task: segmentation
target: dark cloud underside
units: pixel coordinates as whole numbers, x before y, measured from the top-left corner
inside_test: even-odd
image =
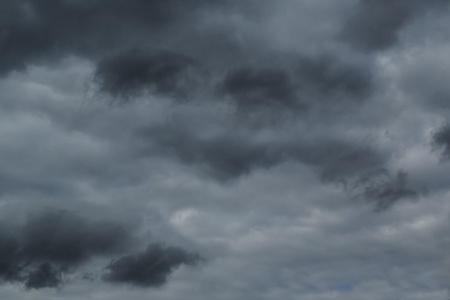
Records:
[[[417,16],[424,13],[428,8],[441,8],[450,2],[447,0],[432,0],[428,1],[414,0],[360,0],[351,15],[343,25],[342,38],[351,45],[356,48],[365,51],[370,51],[383,50],[397,43],[399,31]]]
[[[432,144],[435,149],[435,150],[440,151],[441,157],[444,161],[450,159],[450,125],[446,124],[434,132],[432,136]]]
[[[3,228],[0,237],[0,277],[5,281],[24,281],[27,288],[55,287],[60,284],[63,271],[77,266],[96,256],[109,255],[122,252],[131,246],[132,239],[129,230],[119,224],[104,222],[95,222],[84,219],[66,211],[51,211],[30,218],[23,227],[9,228]]]
[[[168,276],[176,269],[183,264],[188,265],[194,265],[198,262],[200,258],[198,254],[188,252],[181,248],[169,246],[164,246],[157,244],[150,244],[144,252],[136,254],[123,256],[118,259],[111,262],[107,267],[108,272],[103,276],[103,280],[111,282],[127,283],[143,287],[160,286],[166,283]]]
[[[444,299],[448,289],[449,208],[448,204],[450,145],[450,111],[447,103],[450,0],[0,0],[0,299],[28,299],[66,298],[125,299],[298,299]]]
[[[382,210],[388,208],[401,199],[412,197],[416,195],[415,191],[407,187],[406,174],[403,170],[396,177],[389,174],[385,167],[385,159],[371,147],[342,142],[338,140],[318,140],[312,141],[298,135],[294,140],[290,137],[266,137],[252,136],[253,132],[236,128],[232,133],[225,131],[203,137],[197,136],[195,127],[176,122],[171,125],[156,126],[140,130],[138,134],[144,146],[141,151],[141,155],[159,155],[169,157],[173,157],[186,164],[191,165],[222,181],[236,180],[242,176],[248,175],[253,171],[259,169],[267,169],[284,162],[298,162],[312,167],[317,170],[323,181],[340,184],[345,190],[362,197],[375,205],[377,210]]]
[[[218,5],[222,5],[225,1],[218,0],[213,2],[201,0],[184,1],[176,0],[153,0],[149,1],[139,0],[126,1],[122,0],[98,0],[92,1],[86,0],[78,1],[62,0],[23,0],[19,1],[2,1],[2,14],[0,42],[0,54],[2,58],[0,65],[0,73],[4,74],[12,70],[23,70],[28,64],[58,58],[69,54],[95,57],[114,48],[121,48],[129,44],[143,43],[139,37],[146,36],[155,41],[160,39],[162,31],[167,30],[184,22],[188,19],[194,17],[196,11],[203,8],[213,8]],[[129,35],[130,31],[137,33]]]
[[[96,72],[94,81],[99,86],[100,92],[105,92],[120,100],[138,96],[144,91],[147,90],[152,93],[177,97],[186,96],[190,89],[194,88],[191,76],[195,75],[196,67],[193,59],[183,55],[166,51],[158,51],[154,53],[147,53],[142,50],[135,49],[101,61],[98,65]]]
[[[29,289],[50,288],[58,287],[62,282],[61,276],[62,276],[61,272],[55,270],[53,266],[49,263],[44,263],[39,265],[37,269],[29,273],[25,283],[25,287]]]
[[[50,212],[32,219],[28,221],[22,230],[22,235],[24,251],[24,255],[29,259],[47,260],[64,264],[73,265],[77,264],[97,254],[105,254],[123,251],[131,240],[129,233],[121,224],[95,222],[87,221],[68,212],[62,211],[60,212]]]

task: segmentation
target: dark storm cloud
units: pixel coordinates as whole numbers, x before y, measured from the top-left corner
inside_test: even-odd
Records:
[[[231,132],[209,137],[201,137],[195,132],[180,124],[180,126],[160,126],[142,130],[139,135],[150,143],[143,151],[143,155],[153,154],[160,154],[172,156],[187,164],[196,165],[203,169],[208,173],[221,180],[229,180],[250,173],[255,167],[270,167],[284,159],[284,149],[280,149],[274,144],[273,146],[264,141],[260,142],[250,140],[246,134],[241,134],[238,132]]]
[[[113,49],[121,48],[125,45],[130,44],[155,43],[163,34],[164,30],[175,27],[191,17],[201,8],[210,7],[221,5],[225,1],[218,0],[213,2],[202,0],[183,1],[179,0],[97,0],[93,1],[85,0],[79,1],[61,0],[31,0],[11,1],[2,1],[0,8],[0,55],[2,59],[0,65],[0,74],[4,74],[12,70],[24,69],[28,64],[72,54],[93,57],[100,55]]]
[[[433,131],[432,138],[432,145],[435,151],[439,151],[441,156],[441,160],[446,160],[450,159],[450,124],[446,124],[434,132]]]
[[[230,70],[225,78],[223,83],[220,89],[223,93],[232,97],[238,107],[247,110],[262,107],[277,107],[295,109],[301,108],[302,104],[296,98],[295,91],[296,89],[295,84],[289,74],[285,70],[277,68],[268,68],[262,69],[247,67],[241,67],[234,70]]]
[[[166,95],[174,97],[182,97],[189,93],[195,88],[195,77],[200,76],[200,72],[196,66],[194,60],[187,56],[169,51],[147,51],[135,49],[100,61],[96,70],[94,81],[98,86],[99,92],[105,92],[117,98],[126,100],[139,95],[144,91],[162,95]]]
[[[150,244],[145,251],[141,253],[123,256],[118,259],[111,262],[106,268],[109,272],[102,277],[104,281],[126,283],[138,286],[147,287],[156,287],[165,284],[169,275],[176,269],[183,264],[188,265],[194,265],[199,262],[200,256],[196,253],[192,253],[178,247],[169,246],[165,246],[157,244]]]
[[[230,128],[221,130],[209,135],[198,134],[197,129],[182,122],[176,122],[170,125],[166,124],[140,130],[139,135],[145,142],[142,155],[157,154],[173,156],[185,163],[195,165],[221,180],[228,180],[248,174],[255,169],[271,167],[279,163],[290,160],[320,167],[322,178],[326,181],[338,181],[342,177],[346,177],[357,173],[362,169],[366,170],[383,165],[383,158],[370,147],[361,146],[336,140],[309,140],[300,136],[270,136],[264,137],[258,136],[256,132],[239,128]]]
[[[29,273],[27,278],[25,282],[25,287],[29,289],[51,288],[58,287],[62,282],[62,272],[57,270],[49,263],[43,263],[34,270]]]
[[[220,93],[231,97],[236,106],[246,112],[257,109],[294,111],[303,110],[310,106],[329,104],[337,100],[351,100],[359,102],[369,95],[373,87],[371,70],[362,66],[340,62],[336,57],[328,56],[315,57],[317,58],[303,57],[290,57],[278,65],[265,67],[261,66],[242,66],[229,70],[223,81],[219,86]]]
[[[66,211],[60,211],[54,212],[52,211],[29,220],[22,229],[22,234],[23,254],[29,259],[50,261],[69,265],[69,266],[78,264],[95,255],[109,254],[119,252],[125,249],[127,245],[131,240],[130,234],[125,227],[119,224],[104,222],[94,222],[84,219]]]
[[[159,155],[173,157],[186,164],[196,167],[216,179],[222,181],[232,181],[259,169],[267,169],[284,162],[292,161],[307,165],[315,169],[325,183],[336,183],[351,194],[361,196],[376,206],[378,210],[386,209],[399,200],[415,196],[416,192],[408,188],[406,182],[406,173],[402,171],[394,179],[385,166],[387,160],[372,147],[333,139],[312,140],[302,137],[282,136],[262,137],[253,132],[240,129],[226,130],[213,134],[201,136],[195,129],[186,125],[179,124],[174,126],[158,126],[140,131],[140,138],[144,139],[146,145],[142,150],[141,155]]]
[[[311,106],[323,104],[338,100],[351,100],[359,102],[369,96],[373,86],[371,68],[343,62],[333,56],[308,57],[292,56],[281,58],[276,54],[270,56],[274,62],[270,65],[262,62],[252,65],[244,63],[236,63],[222,75],[222,68],[216,68],[211,65],[200,66],[201,57],[194,58],[181,53],[165,50],[158,50],[132,49],[102,60],[97,65],[93,82],[94,86],[99,92],[108,94],[119,100],[128,100],[145,92],[175,98],[184,98],[190,101],[196,100],[195,93],[200,89],[207,93],[211,88],[211,77],[218,78],[216,92],[209,95],[219,101],[223,101],[223,97],[231,100],[238,110],[246,113],[263,110],[268,111],[299,111]]]
[[[20,253],[21,247],[19,241],[15,237],[7,233],[4,229],[0,231],[0,279],[3,281],[13,281],[18,279],[22,268],[19,264],[21,260]]]
[[[18,281],[25,282],[26,287],[30,288],[53,287],[60,284],[63,273],[97,255],[108,255],[120,252],[128,248],[128,244],[132,241],[130,233],[120,224],[104,222],[95,222],[84,219],[66,211],[50,211],[32,218],[23,226],[12,228],[2,228],[0,236],[0,278],[4,281]]]
[[[364,51],[373,51],[385,49],[397,43],[399,31],[417,16],[423,13],[429,8],[448,4],[449,0],[432,0],[428,1],[416,0],[360,0],[355,9],[343,25],[341,36],[344,40],[354,47]]]

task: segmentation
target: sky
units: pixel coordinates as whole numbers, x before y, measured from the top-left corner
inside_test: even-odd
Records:
[[[244,300],[444,300],[450,298],[450,63],[450,0],[1,0],[0,9],[0,299],[15,300],[94,299],[98,300],[185,299]]]

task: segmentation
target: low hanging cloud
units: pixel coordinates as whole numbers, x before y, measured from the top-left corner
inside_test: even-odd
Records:
[[[298,136],[256,135],[250,130],[237,129],[233,131],[220,131],[213,134],[202,136],[198,135],[195,127],[178,124],[177,126],[164,124],[140,130],[138,136],[144,144],[140,155],[158,155],[175,158],[183,163],[194,167],[222,182],[233,181],[250,174],[255,170],[268,169],[284,162],[296,162],[307,165],[316,170],[323,182],[337,184],[356,198],[362,198],[373,204],[378,212],[389,208],[400,200],[414,197],[418,194],[408,186],[406,172],[400,170],[396,176],[392,176],[385,166],[387,160],[372,147],[333,139],[311,140]]]
[[[450,120],[445,87],[449,27],[448,0],[0,0],[0,121],[0,299],[44,298],[155,299],[177,300],[185,298],[270,299],[443,299],[447,296],[449,228],[447,162],[450,158],[450,125],[436,126],[438,120]],[[191,272],[203,259],[201,253],[208,253],[208,265]],[[40,211],[44,207],[71,208],[78,213],[55,210]],[[434,155],[440,157],[442,165],[436,164]]]
[[[150,94],[193,102],[197,100],[197,93],[200,89],[209,101],[229,101],[243,114],[264,111],[272,114],[303,111],[311,106],[321,106],[338,101],[360,103],[370,95],[373,89],[373,75],[370,67],[341,62],[337,57],[329,56],[311,57],[291,56],[281,59],[274,55],[272,64],[261,64],[249,65],[245,63],[234,64],[225,70],[225,76],[222,69],[211,65],[200,66],[201,57],[194,58],[181,52],[173,52],[168,50],[132,49],[101,60],[97,65],[93,81],[94,88],[101,94],[107,94],[119,101],[126,101],[145,94]],[[215,87],[211,78],[215,78]]]
[[[303,105],[297,97],[295,83],[288,72],[280,68],[268,68],[262,69],[247,67],[240,67],[229,71],[219,89],[224,95],[229,95],[238,108],[249,111],[263,107],[264,108],[273,109],[279,107],[287,109],[301,109]]]
[[[177,0],[106,0],[89,1],[47,0],[4,0],[0,5],[0,25],[2,29],[0,36],[0,55],[2,59],[0,63],[0,74],[4,75],[13,70],[24,70],[30,64],[57,59],[70,55],[75,55],[93,58],[100,57],[113,48],[121,48],[125,45],[134,45],[142,43],[142,38],[154,42],[159,41],[175,28],[187,22],[193,22],[196,13],[204,9],[222,8],[228,1],[218,0],[213,2],[202,0],[183,1]]]
[[[165,246],[158,244],[150,244],[144,252],[130,255],[126,255],[112,261],[106,268],[108,272],[102,276],[102,280],[110,282],[125,283],[143,287],[157,287],[165,284],[170,274],[182,265],[196,265],[201,259],[197,253],[189,252],[179,247]]]
[[[121,224],[117,223],[90,221],[66,211],[50,211],[43,214],[34,216],[27,221],[25,225],[12,228],[1,228],[0,241],[0,279],[5,282],[24,282],[27,288],[55,287],[61,284],[63,273],[75,268],[81,264],[97,256],[107,256],[124,252],[132,244],[132,236],[128,229]]]
[[[65,270],[56,270],[50,263],[46,262],[41,264],[34,270],[29,273],[26,279],[25,283],[25,287],[29,289],[52,288],[59,287],[62,283],[62,275]]]
[[[123,100],[127,100],[140,95],[146,92],[158,95],[168,96],[176,98],[182,98],[192,93],[197,83],[196,77],[200,77],[199,69],[193,59],[187,56],[178,53],[167,51],[147,51],[136,49],[99,61],[95,74],[94,81],[97,88],[100,92],[109,94],[116,99]]]
[[[10,234],[7,233],[6,230],[1,230],[0,233],[0,279],[3,281],[13,281],[19,279],[19,274],[23,267],[21,266],[22,258],[20,257],[20,253],[21,247],[18,240]]]
[[[70,266],[74,266],[96,255],[101,255],[117,253],[125,250],[131,241],[131,237],[130,233],[123,225],[109,222],[95,222],[84,219],[66,211],[57,211],[47,213],[30,219],[21,230],[21,243],[23,247],[23,255],[30,260],[37,260],[50,261]]]

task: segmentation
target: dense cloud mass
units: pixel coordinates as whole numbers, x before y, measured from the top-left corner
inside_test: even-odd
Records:
[[[161,51],[156,53],[146,53],[141,50],[132,50],[114,57],[101,61],[98,66],[95,76],[95,80],[98,84],[101,92],[106,92],[119,99],[127,99],[131,97],[136,97],[146,89],[154,93],[163,95],[176,96],[180,97],[187,94],[192,87],[189,83],[195,69],[194,61],[188,57],[179,54]]]
[[[231,97],[238,107],[248,113],[256,109],[277,110],[303,110],[311,106],[334,101],[352,100],[357,102],[364,100],[371,90],[371,76],[370,71],[358,67],[340,63],[334,58],[325,56],[318,58],[308,58],[304,57],[294,58],[289,61],[289,65],[284,64],[279,66],[269,67],[257,67],[243,66],[228,71],[220,87],[221,92]]]
[[[354,47],[363,51],[370,51],[383,50],[390,47],[397,42],[399,31],[416,17],[424,13],[429,9],[446,9],[446,5],[449,4],[448,0],[432,0],[428,1],[414,0],[360,0],[349,18],[344,22],[342,34],[342,38]]]
[[[127,243],[131,242],[129,233],[121,224],[94,222],[85,221],[81,218],[64,211],[59,212],[50,212],[32,219],[27,222],[22,230],[24,255],[29,259],[49,260],[69,265],[74,265],[81,262],[93,255],[100,254],[114,253],[124,249]]]
[[[190,253],[181,248],[168,246],[162,246],[158,244],[150,244],[144,252],[132,255],[128,255],[121,257],[116,260],[111,262],[107,267],[108,273],[103,276],[103,280],[113,282],[117,282],[128,283],[143,287],[150,286],[160,286],[166,283],[167,279],[171,272],[182,264],[193,265],[199,261],[199,255],[195,253]]]
[[[449,54],[450,1],[442,0],[2,0],[0,8],[0,299],[157,299],[176,300],[186,298],[227,300],[292,299],[323,300],[448,299],[450,286],[449,226],[450,156]]]
[[[432,139],[433,146],[439,151],[441,152],[441,155],[442,159],[447,160],[450,156],[450,127],[448,124],[443,126],[436,131],[434,133]]]
[[[131,236],[127,229],[120,224],[101,222],[91,222],[66,211],[51,211],[33,217],[27,221],[25,225],[15,229],[7,228],[2,228],[1,244],[1,264],[0,273],[4,281],[25,281],[25,286],[29,288],[56,287],[61,283],[61,274],[95,256],[120,253],[127,249],[132,240]],[[15,235],[7,233],[12,231]]]
[[[56,270],[55,271],[50,263],[42,263],[37,269],[31,272],[26,280],[25,285],[28,288],[36,289],[50,287],[48,288],[58,287],[61,283],[61,278],[62,274]]]
[[[161,31],[165,31],[194,17],[196,11],[209,6],[208,1],[200,0],[187,1],[173,0],[166,1],[156,0],[147,1],[135,0],[131,2],[122,0],[106,1],[98,0],[94,1],[46,0],[42,1],[34,0],[12,1],[2,1],[2,45],[0,53],[3,59],[0,68],[0,72],[4,73],[13,70],[24,69],[28,63],[33,63],[61,58],[68,54],[98,57],[102,53],[108,52],[112,46],[119,46],[124,43],[141,42],[129,31],[136,31],[136,33],[153,35],[157,40],[161,39]],[[224,1],[216,0],[214,5],[218,5]]]

